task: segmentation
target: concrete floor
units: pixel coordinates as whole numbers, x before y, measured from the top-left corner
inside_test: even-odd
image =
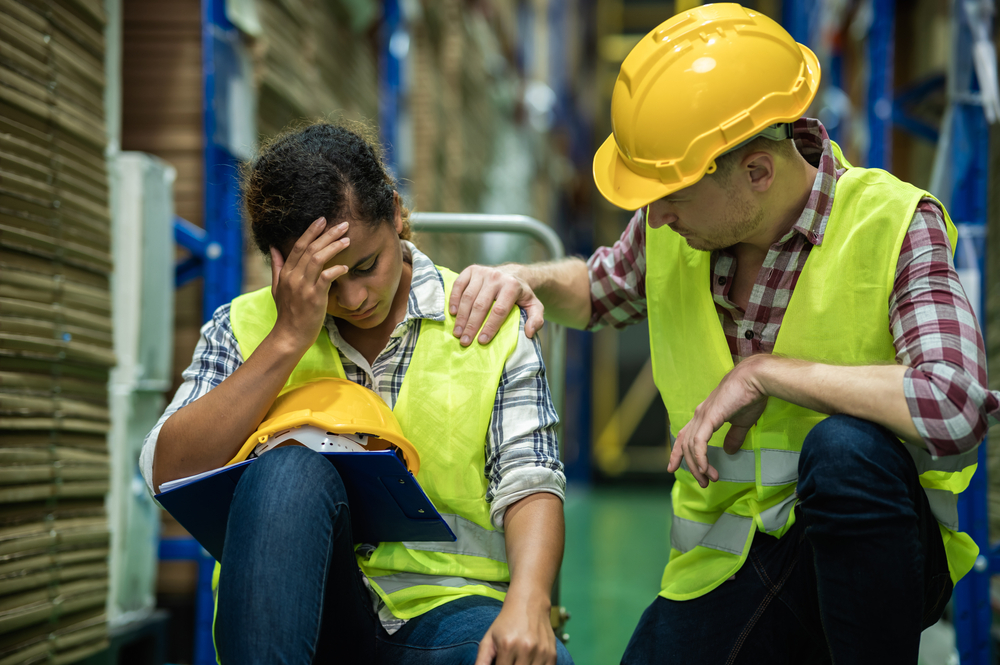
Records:
[[[669,548],[670,497],[667,489],[642,488],[628,489],[603,487],[580,492],[571,487],[565,504],[566,526],[566,549],[562,570],[561,602],[572,614],[565,628],[570,637],[567,645],[577,665],[606,665],[619,662],[634,628],[643,612],[656,596]]]

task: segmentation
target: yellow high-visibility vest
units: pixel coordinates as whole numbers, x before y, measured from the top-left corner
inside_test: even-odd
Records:
[[[380,543],[370,555],[359,554],[356,560],[373,587],[395,616],[405,619],[415,617],[449,601],[474,594],[503,600],[509,581],[504,535],[493,528],[486,496],[488,481],[485,475],[485,443],[500,379],[506,362],[518,344],[520,312],[515,307],[490,345],[461,346],[451,333],[456,321],[446,310],[443,322],[421,318],[419,336],[393,411],[405,435],[417,449],[421,462],[417,480],[458,538],[455,542]],[[269,287],[235,298],[230,314],[233,331],[244,358],[248,358],[273,328],[277,315]],[[281,393],[319,378],[346,377],[338,354],[325,328],[292,372]],[[440,267],[447,302],[456,274]]]
[[[890,330],[888,306],[900,249],[920,199],[931,195],[878,169],[851,168],[835,146],[836,157],[849,170],[838,180],[832,210],[821,245],[812,248],[783,318],[773,353],[800,359],[837,365],[894,364],[896,352]],[[709,441],[708,460],[719,472],[720,480],[702,489],[684,464],[677,472],[672,494],[671,555],[663,575],[660,596],[679,601],[708,593],[741,568],[758,529],[778,538],[793,525],[799,451],[808,431],[827,416],[773,397],[737,455],[729,456],[721,449],[729,424],[724,425]],[[667,228],[647,228],[647,265],[646,288],[654,379],[669,414],[671,430],[675,436],[734,364],[712,296],[710,253],[691,249],[681,236]],[[967,487],[976,467],[976,451],[935,460],[925,449],[904,443],[914,460],[943,538],[953,582],[969,572],[979,551],[971,537],[958,531],[957,495]],[[958,232],[945,211],[949,239],[954,249]]]

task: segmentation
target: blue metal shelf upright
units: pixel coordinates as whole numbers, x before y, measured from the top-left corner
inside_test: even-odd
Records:
[[[401,176],[398,160],[400,101],[404,87],[403,77],[404,61],[409,48],[409,36],[400,5],[399,0],[384,0],[382,25],[380,31],[379,74],[379,125],[387,163],[398,180]]]
[[[874,0],[874,18],[869,32],[868,51],[871,72],[868,89],[868,119],[870,139],[866,166],[891,169],[892,125],[928,140],[939,141],[939,150],[944,147],[951,185],[933,193],[942,199],[959,229],[956,263],[961,268],[963,263],[979,274],[979,284],[965,284],[977,312],[985,312],[985,274],[989,150],[983,150],[983,140],[989,133],[972,60],[973,39],[960,2],[952,1],[952,49],[947,82],[951,122],[945,122],[940,132],[907,115],[906,104],[940,86],[942,79],[930,79],[902,92],[893,89],[893,60],[895,21],[895,0]],[[980,554],[971,572],[958,583],[953,593],[953,617],[956,633],[956,643],[962,665],[990,665],[992,661],[990,577],[1000,573],[1000,552],[989,543],[987,504],[988,492],[986,442],[978,448],[978,468],[967,490],[959,496],[958,512],[962,530],[970,534],[980,547]],[[985,329],[985,317],[980,317],[980,325]]]
[[[243,244],[237,173],[239,161],[228,145],[230,112],[229,103],[230,77],[238,76],[239,64],[236,48],[240,39],[239,32],[226,17],[224,0],[201,0],[202,30],[204,203],[204,229],[179,218],[175,220],[175,242],[191,252],[191,256],[176,266],[174,286],[179,287],[198,277],[203,277],[202,320],[208,321],[217,307],[229,302],[241,293]],[[212,629],[214,606],[211,583],[214,561],[192,538],[162,539],[159,551],[160,560],[195,560],[199,568],[196,607],[193,665],[210,665],[216,662]]]
[[[953,40],[948,86],[951,121],[941,129],[948,132],[949,168],[951,179],[949,210],[960,231],[959,252],[955,262],[960,266],[964,263],[978,269],[980,277],[979,302],[973,304],[984,315],[986,310],[986,247],[989,149],[989,129],[973,63],[973,38],[960,2],[952,2]],[[980,554],[973,569],[956,587],[953,598],[957,644],[962,665],[991,665],[992,659],[990,580],[992,575],[1000,573],[1000,548],[992,547],[989,541],[987,464],[987,449],[985,441],[978,449],[978,467],[968,490],[959,497],[959,517],[963,530],[969,533],[980,547]],[[980,325],[985,329],[985,316],[981,314]]]
[[[240,38],[238,31],[225,16],[225,0],[202,0],[203,143],[204,175],[204,229],[178,219],[175,225],[175,241],[193,253],[191,257],[177,266],[176,287],[198,277],[204,277],[202,319],[208,321],[217,307],[230,301],[241,293],[243,240],[237,176],[239,161],[228,146],[229,98],[229,78],[238,74],[238,58],[235,47]]]

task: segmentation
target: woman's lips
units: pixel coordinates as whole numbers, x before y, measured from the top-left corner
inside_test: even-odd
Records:
[[[349,314],[349,317],[355,320],[360,320],[366,318],[372,314],[375,310],[378,304],[377,302],[369,308],[359,313],[355,314]]]

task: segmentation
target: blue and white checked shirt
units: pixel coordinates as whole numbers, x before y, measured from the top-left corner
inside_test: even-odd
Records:
[[[544,365],[537,340],[530,340],[524,336],[525,315],[521,311],[520,334],[517,346],[507,361],[499,385],[487,437],[485,474],[489,481],[487,499],[491,504],[491,519],[497,529],[502,530],[506,507],[535,492],[549,492],[565,500],[565,478],[559,457],[555,426],[558,421],[545,378]],[[332,343],[338,350],[348,379],[376,391],[392,409],[398,396],[416,344],[422,319],[445,320],[445,294],[442,276],[429,258],[404,240],[404,255],[412,260],[412,278],[406,316],[395,328],[386,347],[372,365],[340,336],[334,317],[328,316],[325,324]],[[217,309],[212,319],[204,325],[191,364],[183,373],[184,382],[154,428],[146,437],[140,457],[140,468],[147,483],[152,489],[152,460],[160,428],[170,415],[208,392],[236,370],[244,362],[230,324],[230,308],[228,304]]]

